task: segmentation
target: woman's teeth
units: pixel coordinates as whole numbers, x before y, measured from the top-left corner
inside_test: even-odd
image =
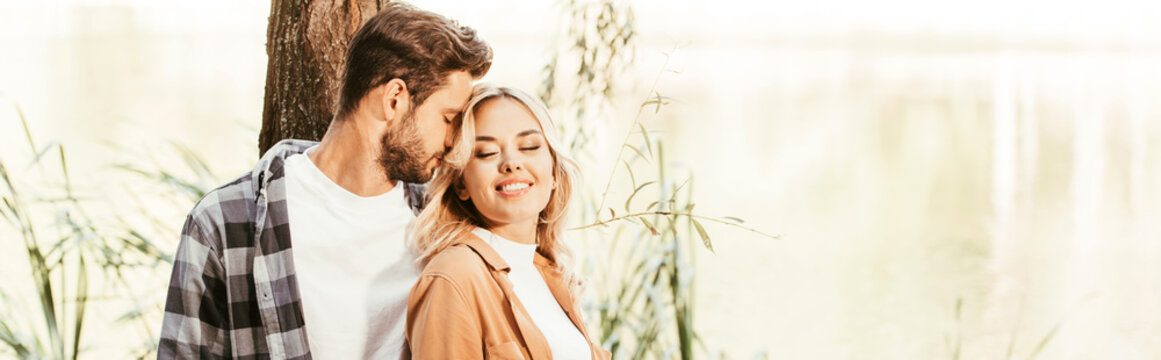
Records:
[[[513,192],[525,189],[531,184],[525,183],[511,183],[501,187],[500,190],[504,192]]]

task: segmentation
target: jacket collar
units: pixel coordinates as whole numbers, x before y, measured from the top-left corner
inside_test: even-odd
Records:
[[[318,142],[304,140],[288,139],[284,139],[274,145],[264,153],[260,159],[255,165],[251,173],[251,184],[253,184],[253,190],[256,198],[260,198],[266,190],[265,190],[276,177],[281,178],[283,167],[287,158],[294,155],[303,153],[311,147],[318,144]]]
[[[593,343],[584,325],[580,314],[562,274],[556,269],[555,262],[537,251],[534,257],[534,262],[550,291],[574,326],[579,330],[589,344],[594,359],[603,358],[597,355],[601,349]],[[518,301],[511,301],[515,298],[511,285],[506,276],[493,273],[515,314],[518,327],[526,345],[535,358],[550,358],[550,349],[546,346],[547,342],[533,323],[532,319],[527,317],[527,313]],[[473,233],[469,232],[452,245],[464,245],[475,251],[491,270],[506,273],[510,271],[510,267],[503,259],[497,251],[484,240]],[[520,307],[520,311],[515,310]]]
[[[461,244],[467,246],[477,253],[489,268],[495,271],[501,271],[508,272],[511,268],[498,252],[484,240],[470,232],[460,238],[456,245]]]
[[[493,270],[506,272],[510,270],[510,266],[494,248],[474,233],[469,232],[466,235],[461,237],[454,245],[462,244],[467,246],[477,253],[489,267]],[[538,247],[534,257],[534,265],[543,272],[546,269],[555,269],[555,264],[551,259],[540,252]],[[556,275],[553,280],[559,280],[559,274]]]

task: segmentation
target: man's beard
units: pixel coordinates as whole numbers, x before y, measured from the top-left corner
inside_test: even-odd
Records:
[[[394,180],[399,180],[410,183],[425,183],[430,180],[433,174],[425,166],[432,157],[425,157],[424,149],[420,135],[416,125],[416,116],[413,108],[402,120],[401,126],[396,129],[390,129],[382,136],[381,141],[382,150],[379,161],[388,178]]]

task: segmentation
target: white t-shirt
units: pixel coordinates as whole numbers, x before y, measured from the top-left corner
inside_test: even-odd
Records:
[[[305,154],[288,157],[285,165],[288,215],[294,265],[300,294],[309,346],[314,359],[399,359],[406,349],[405,330],[406,307],[409,293],[420,273],[405,243],[405,229],[414,216],[405,198],[405,186],[398,181],[391,191],[377,196],[363,197],[353,194],[331,181]],[[318,146],[307,150],[306,154],[314,153]]]
[[[473,233],[491,245],[510,267],[508,277],[512,284],[515,294],[547,341],[554,359],[565,360],[591,360],[590,348],[584,336],[570,320],[551,292],[534,263],[537,244],[524,244],[511,241],[482,228],[476,228]]]

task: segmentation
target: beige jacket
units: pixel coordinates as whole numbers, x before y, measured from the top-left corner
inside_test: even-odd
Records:
[[[406,325],[406,333],[413,359],[552,359],[551,353],[546,340],[517,298],[507,277],[509,266],[493,248],[473,234],[465,234],[456,244],[434,256],[425,268],[409,296]],[[553,262],[537,252],[534,262],[551,291],[567,315],[589,342],[595,360],[609,359],[610,353],[594,345],[582,321],[579,306],[574,302],[560,273],[553,269]]]

